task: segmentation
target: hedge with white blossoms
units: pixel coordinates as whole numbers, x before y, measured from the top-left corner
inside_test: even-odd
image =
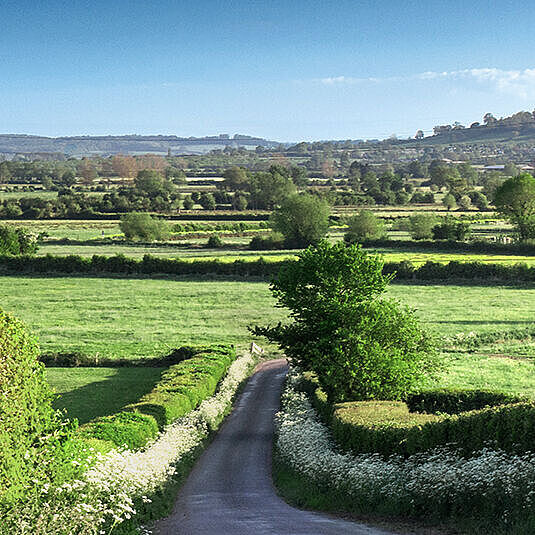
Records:
[[[150,497],[163,490],[176,471],[176,467],[197,451],[211,432],[216,429],[231,408],[233,399],[239,386],[247,377],[256,361],[252,354],[245,354],[232,363],[216,394],[201,403],[197,409],[167,427],[154,441],[141,451],[115,450],[87,461],[90,465],[81,478],[54,489],[43,485],[40,501],[31,502],[22,510],[14,511],[12,517],[0,525],[0,533],[14,535],[65,535],[69,534],[90,535],[114,533],[120,532],[122,524],[136,515],[138,509],[151,501]]]
[[[293,370],[289,375],[282,397],[282,407],[276,418],[277,433],[276,448],[278,457],[285,464],[326,491],[350,500],[352,510],[357,512],[418,517],[440,520],[473,520],[482,519],[497,528],[501,527],[508,533],[521,533],[521,531],[508,531],[512,524],[535,522],[535,454],[530,453],[518,456],[488,449],[476,452],[467,459],[452,450],[442,449],[412,456],[406,459],[395,456],[386,459],[376,454],[342,454],[337,451],[328,429],[319,419],[306,394],[298,390],[300,375]]]

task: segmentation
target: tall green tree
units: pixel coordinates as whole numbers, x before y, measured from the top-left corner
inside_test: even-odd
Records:
[[[515,227],[521,240],[535,238],[535,178],[528,173],[523,173],[508,179],[495,191],[494,203],[498,211],[508,217]]]
[[[343,401],[359,399],[398,399],[409,393],[434,366],[435,356],[428,338],[420,327],[413,312],[382,296],[391,278],[382,274],[383,261],[380,256],[366,253],[358,245],[346,246],[340,242],[334,245],[322,240],[316,247],[310,247],[300,254],[297,261],[287,263],[270,286],[279,306],[290,310],[291,323],[271,327],[258,327],[252,331],[278,343],[290,360],[306,370],[315,372],[321,385],[331,401]]]
[[[369,239],[376,239],[381,237],[384,232],[384,222],[379,218],[370,210],[361,210],[359,213],[349,219],[348,224],[348,229],[344,236],[344,240],[348,243],[354,243]]]
[[[296,192],[296,187],[288,173],[277,168],[281,166],[272,166],[269,172],[262,172],[256,173],[251,177],[250,188],[251,194],[250,199],[250,203],[253,209],[272,209],[286,198]]]
[[[284,237],[286,247],[299,248],[318,243],[327,233],[329,225],[329,215],[330,211],[328,203],[316,196],[308,194],[295,194],[283,200],[279,208],[274,211],[271,218],[272,226],[274,230],[281,233]]]

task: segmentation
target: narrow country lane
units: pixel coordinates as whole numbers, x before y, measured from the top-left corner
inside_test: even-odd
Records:
[[[238,401],[233,412],[220,430],[214,441],[201,456],[178,496],[172,515],[156,524],[154,533],[160,535],[374,535],[386,535],[387,532],[352,522],[316,513],[299,510],[290,506],[277,496],[271,478],[271,459],[273,428],[273,416],[278,409],[281,389],[287,369],[284,359],[263,363],[249,381]]]

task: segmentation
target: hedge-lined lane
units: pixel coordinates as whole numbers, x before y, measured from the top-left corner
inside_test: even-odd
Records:
[[[168,368],[154,388],[137,402],[128,405],[118,413],[91,421],[80,428],[80,436],[93,442],[103,449],[114,447],[126,446],[131,449],[140,448],[157,435],[164,427],[196,408],[200,402],[214,394],[219,383],[236,357],[236,352],[233,346],[220,345],[195,348],[181,348],[185,351],[189,350],[190,354],[188,358]]]

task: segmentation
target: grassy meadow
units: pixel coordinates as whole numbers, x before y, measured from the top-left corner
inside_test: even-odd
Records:
[[[256,323],[273,323],[284,317],[285,311],[274,307],[274,302],[266,282],[132,279],[102,278],[40,277],[10,277],[1,278],[0,303],[3,308],[24,320],[39,337],[43,352],[78,352],[109,357],[140,358],[164,354],[174,347],[192,343],[234,343],[244,348],[252,340],[246,326]],[[438,335],[451,336],[460,332],[510,330],[531,324],[535,315],[535,287],[392,284],[387,294],[414,308],[425,326]]]
[[[0,303],[3,308],[24,320],[39,337],[43,352],[74,352],[113,358],[141,358],[167,354],[172,348],[185,344],[214,343],[234,343],[240,348],[245,348],[253,338],[246,328],[252,324],[274,323],[285,317],[284,310],[275,308],[267,282],[88,278],[48,278],[2,277],[0,289]],[[459,333],[509,331],[532,325],[535,314],[535,286],[475,286],[392,284],[387,294],[415,309],[424,326],[438,336],[452,336]],[[509,341],[505,344],[484,346],[473,352],[444,353],[449,365],[446,372],[439,378],[439,384],[505,389],[535,396],[535,348],[523,341]],[[68,392],[60,382],[60,376],[67,372],[66,383],[80,381],[80,386],[71,389],[91,390],[84,381],[103,383],[115,391],[115,383],[100,376],[111,371],[105,369],[94,371],[87,369],[58,371],[51,369],[48,376],[59,392]],[[117,371],[117,382],[125,372]],[[265,340],[257,340],[262,346]]]
[[[126,405],[137,401],[140,397],[149,392],[159,379],[164,368],[139,367],[103,368],[53,368],[46,369],[46,376],[57,395],[54,401],[54,407],[66,411],[69,418],[76,418],[81,425],[95,418],[113,414]]]

